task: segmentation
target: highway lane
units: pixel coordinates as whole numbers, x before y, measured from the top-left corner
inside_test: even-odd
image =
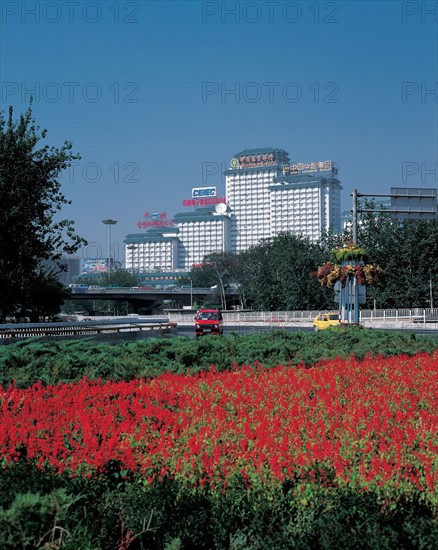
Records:
[[[292,333],[301,332],[314,332],[313,327],[304,325],[298,326],[289,326],[267,325],[226,324],[224,327],[224,336],[231,333],[235,333],[241,335],[264,333],[274,330],[278,330]],[[383,330],[399,332],[407,334],[426,335],[436,339],[438,339],[438,330],[425,329],[420,327],[416,328],[396,327],[391,327],[378,327],[368,328],[368,330]],[[195,332],[193,326],[183,325],[178,325],[174,336],[180,336],[195,337]]]
[[[224,327],[224,335],[234,333],[241,335],[269,332],[273,330],[283,330],[289,332],[313,332],[313,327],[300,326],[300,327],[285,326],[261,325],[227,324]],[[187,325],[177,325],[176,334],[178,336],[182,336],[195,337],[194,327]]]

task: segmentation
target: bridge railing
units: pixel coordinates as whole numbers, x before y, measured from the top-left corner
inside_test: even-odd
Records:
[[[183,294],[187,295],[200,293],[203,294],[215,294],[216,290],[209,287],[193,287],[183,288],[179,287],[171,288],[150,288],[120,287],[100,287],[96,288],[84,287],[74,287],[70,289],[71,293],[76,295],[91,294],[93,295],[98,294],[132,294],[136,295],[153,294]]]

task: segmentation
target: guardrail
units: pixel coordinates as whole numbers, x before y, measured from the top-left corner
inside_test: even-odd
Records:
[[[369,325],[375,323],[438,323],[438,308],[429,309],[415,308],[410,309],[387,309],[365,310],[360,310],[360,322]],[[314,310],[306,311],[279,311],[275,312],[271,311],[266,312],[250,311],[223,311],[224,322],[249,323],[312,323],[315,318],[320,311]],[[195,311],[184,311],[178,312],[174,310],[168,314],[170,320],[180,323],[192,323]]]
[[[209,287],[188,287],[180,288],[182,287],[168,288],[163,287],[161,288],[155,288],[117,287],[71,287],[70,290],[72,294],[138,294],[183,294],[187,295],[200,293],[205,294],[216,294],[216,290]]]
[[[126,322],[124,323],[110,324],[106,323],[92,324],[74,323],[70,324],[62,323],[39,325],[35,324],[31,325],[16,327],[6,326],[0,327],[0,339],[20,339],[32,337],[58,337],[81,336],[92,336],[108,334],[114,334],[138,332],[158,331],[159,333],[172,332],[176,327],[176,323],[172,322],[158,323]]]
[[[406,309],[387,309],[365,310],[361,310],[360,315],[361,322],[367,321],[371,323],[374,321],[384,322],[386,321],[397,322],[430,323],[438,323],[438,308],[430,308],[426,309],[420,308],[413,308],[409,309],[405,308]]]

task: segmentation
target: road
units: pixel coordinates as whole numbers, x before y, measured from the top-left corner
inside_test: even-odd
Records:
[[[82,329],[91,329],[97,325],[101,327],[115,325],[122,323],[136,325],[140,323],[155,324],[167,323],[169,321],[167,317],[145,317],[145,318],[133,316],[129,318],[98,318],[92,319],[81,316],[76,316],[82,318],[76,322],[70,321],[66,323],[30,324],[31,323],[20,324],[2,325],[0,330],[5,331],[12,330],[16,331],[22,329],[28,332],[33,328],[43,331],[45,326],[57,327],[61,329],[68,327]],[[313,332],[313,327],[311,322],[286,322],[282,323],[274,322],[235,322],[225,323],[224,330],[225,335],[232,333],[239,335],[253,334],[270,332],[272,330],[280,330],[292,333],[297,332]],[[382,323],[366,327],[373,330],[389,330],[412,334],[425,334],[438,339],[438,326],[435,322],[433,326],[420,323]],[[195,338],[195,333],[193,324],[181,323],[177,323],[177,329],[172,331],[174,335]]]
[[[313,327],[308,325],[290,326],[286,325],[282,326],[271,324],[255,324],[251,325],[245,324],[228,324],[224,326],[224,335],[234,333],[241,335],[269,332],[272,330],[281,330],[292,333],[297,332],[314,332]],[[372,327],[372,330],[388,330],[406,333],[425,334],[438,339],[438,330],[425,329],[421,326],[407,327],[402,325],[400,326]],[[176,334],[178,336],[195,337],[194,328],[188,325],[182,325],[178,324]]]
[[[227,324],[224,328],[224,334],[235,333],[241,335],[265,332],[269,332],[272,330],[284,330],[288,332],[312,332],[314,328],[305,326],[299,327],[282,327],[267,325],[241,325],[243,324],[235,325]],[[177,336],[183,336],[194,337],[195,335],[193,326],[181,325],[177,325]]]

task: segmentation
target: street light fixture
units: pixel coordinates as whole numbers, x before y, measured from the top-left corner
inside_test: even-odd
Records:
[[[108,279],[108,286],[110,286],[110,282],[111,260],[111,226],[116,224],[117,220],[110,219],[106,219],[102,221],[102,223],[108,226],[108,263],[107,267]]]

